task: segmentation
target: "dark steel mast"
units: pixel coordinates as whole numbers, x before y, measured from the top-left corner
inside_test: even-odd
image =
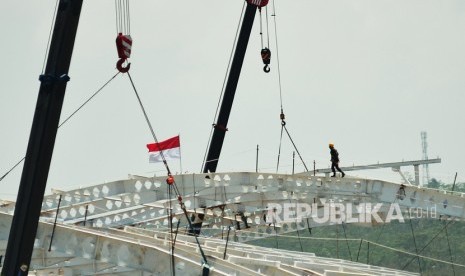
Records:
[[[243,63],[244,58],[253,24],[257,8],[267,5],[268,0],[246,0],[247,4],[236,46],[233,58],[221,105],[220,110],[210,143],[203,170],[204,173],[211,172],[215,172],[217,167],[227,128],[227,126],[237,86]]]
[[[9,276],[20,276],[28,274],[43,199],[61,112],[67,83],[69,80],[68,73],[83,0],[60,0],[58,7],[45,73],[39,77],[41,83],[29,140],[17,198],[16,205],[7,247],[2,275]]]

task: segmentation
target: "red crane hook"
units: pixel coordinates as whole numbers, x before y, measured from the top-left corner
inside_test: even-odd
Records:
[[[132,45],[132,39],[130,35],[124,35],[120,32],[117,36],[116,41],[116,45],[119,59],[116,65],[117,69],[122,73],[125,73],[129,71],[130,67],[130,63],[128,63],[126,67],[123,67],[123,63],[130,57]]]
[[[120,59],[119,59],[116,65],[116,66],[119,71],[119,72],[124,73],[128,72],[130,68],[131,63],[128,63],[126,67],[123,67],[123,63],[127,60],[123,58],[122,58]]]

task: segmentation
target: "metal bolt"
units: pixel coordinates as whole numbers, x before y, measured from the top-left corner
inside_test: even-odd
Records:
[[[26,272],[28,268],[28,265],[24,264],[23,263],[20,267],[20,271],[21,270],[24,272]]]

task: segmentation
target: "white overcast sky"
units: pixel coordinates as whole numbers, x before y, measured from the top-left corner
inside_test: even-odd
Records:
[[[288,129],[308,167],[312,168],[314,159],[318,168],[329,167],[328,142],[334,142],[340,153],[342,166],[422,159],[420,132],[427,131],[429,158],[442,157],[442,163],[429,166],[431,176],[450,183],[458,171],[458,181],[465,181],[464,141],[465,67],[465,0],[292,0],[275,0],[283,103]],[[131,73],[159,140],[181,134],[182,171],[200,172],[243,2],[242,0],[182,1],[131,0],[131,34],[134,40]],[[46,192],[51,188],[68,189],[124,178],[129,174],[150,175],[164,173],[162,164],[149,164],[145,145],[153,140],[127,76],[119,76],[58,131]],[[0,176],[25,155],[40,83],[37,78],[41,73],[55,1],[51,0],[17,1],[5,0],[0,11],[1,51],[0,80]],[[238,86],[218,171],[255,171],[256,144],[260,145],[259,170],[265,172],[275,172],[281,127],[279,117],[280,107],[275,38],[275,32],[271,32],[272,49],[271,74],[263,74],[260,53],[259,19],[257,14]],[[68,84],[61,119],[68,116],[116,72],[117,55],[114,43],[116,34],[114,0],[84,1],[69,75],[72,79]],[[15,199],[22,170],[22,164],[0,182],[0,198]],[[280,172],[292,172],[292,146],[288,138],[283,138]],[[380,171],[350,172],[355,175],[401,180],[399,176],[386,169]],[[172,172],[180,172],[179,162],[170,162]],[[303,171],[302,164],[296,160],[296,171]],[[270,17],[270,30],[275,28]],[[412,174],[412,168],[403,168]]]

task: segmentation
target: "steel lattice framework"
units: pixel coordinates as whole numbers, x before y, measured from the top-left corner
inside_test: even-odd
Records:
[[[242,244],[247,241],[319,226],[338,223],[330,220],[323,222],[324,212],[346,204],[365,207],[349,209],[354,218],[359,218],[366,206],[381,206],[376,210],[381,218],[385,218],[391,203],[396,203],[402,208],[433,210],[439,215],[454,218],[465,218],[465,202],[463,193],[455,193],[400,184],[379,180],[350,177],[342,178],[264,173],[233,172],[228,173],[176,175],[175,178],[193,222],[203,222],[201,244],[207,255],[214,274],[225,275],[236,273],[243,275],[292,275],[306,273],[310,275],[332,275],[330,271],[372,275],[411,275],[406,272],[335,259],[319,258],[312,254],[265,248]],[[186,220],[174,196],[170,200],[165,177],[148,177],[132,176],[127,179],[66,191],[57,191],[44,197],[41,217],[31,267],[37,275],[115,275],[165,275],[171,271],[170,259],[169,207],[172,207],[174,226],[179,220],[180,228],[176,231],[177,239],[174,254],[175,269],[182,275],[199,275],[201,270],[200,255],[192,236],[186,235]],[[0,251],[4,252],[14,208],[14,202],[5,202],[1,205],[0,234]],[[313,210],[283,220],[269,220],[278,205],[296,206],[300,204],[311,206]],[[225,233],[228,229],[233,231],[227,254],[223,256],[225,248]],[[365,224],[375,222],[369,212],[362,215]],[[52,242],[53,222],[57,214],[58,221]]]

